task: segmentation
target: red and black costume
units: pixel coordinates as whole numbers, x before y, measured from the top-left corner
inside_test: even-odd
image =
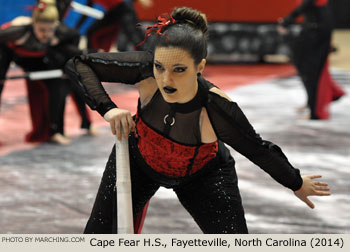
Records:
[[[10,26],[5,24],[0,31],[0,80],[4,80],[10,64],[12,60],[25,71],[29,72],[55,69],[64,67],[64,63],[70,58],[83,52],[78,49],[77,45],[79,41],[79,34],[74,30],[62,25],[57,28],[55,36],[59,39],[59,43],[55,47],[48,44],[44,44],[38,41],[34,34],[32,25]],[[27,87],[33,130],[27,135],[26,140],[32,142],[40,142],[49,140],[52,135],[56,133],[63,133],[63,119],[66,95],[72,91],[69,79],[56,78],[58,79],[52,79],[37,81],[27,81]],[[82,128],[90,128],[90,123],[84,101],[81,97],[75,96],[78,109],[82,116]],[[23,44],[17,45],[16,41],[22,38],[26,38]]]
[[[95,3],[99,4],[106,8],[106,12],[102,20],[97,20],[87,29],[88,48],[97,49],[102,49],[105,51],[109,51],[111,47],[116,40],[120,32],[123,32],[129,41],[135,46],[142,41],[144,36],[142,30],[136,27],[138,22],[137,18],[132,2],[126,2],[122,0],[88,0],[87,5],[91,6]],[[84,15],[78,23],[77,26],[78,27],[84,22],[85,18]]]
[[[134,219],[142,211],[145,205],[161,186],[173,189],[184,207],[192,216],[204,233],[248,233],[238,186],[234,160],[224,142],[259,166],[281,184],[293,190],[299,189],[303,183],[298,169],[293,168],[279,147],[273,143],[263,140],[254,130],[236,103],[232,102],[210,90],[214,85],[198,76],[198,92],[192,100],[183,104],[166,102],[158,89],[154,94],[150,102],[145,105],[139,102],[136,117],[136,131],[129,136],[130,160]],[[141,51],[137,52],[113,53],[99,53],[76,57],[68,62],[66,70],[73,81],[85,96],[90,107],[98,111],[102,116],[109,110],[116,107],[102,87],[101,82],[119,82],[132,85],[153,75],[153,57],[151,53]],[[115,202],[115,154],[113,149],[106,167],[91,215],[85,230],[86,233],[108,233],[115,232],[115,226],[113,202]],[[207,111],[210,121],[218,140],[212,143],[202,143],[200,127],[200,115],[203,108]]]
[[[327,60],[330,49],[333,24],[332,14],[328,4],[328,0],[300,0],[296,1],[301,4],[287,16],[283,20],[281,24],[286,27],[293,23],[296,18],[301,15],[305,18],[302,26],[302,30],[300,34],[292,44],[292,60],[301,78],[306,90],[308,99],[307,104],[311,112],[311,119],[327,119],[330,117],[328,107],[331,102],[340,98],[344,93],[341,87],[333,81],[328,71],[328,64]]]

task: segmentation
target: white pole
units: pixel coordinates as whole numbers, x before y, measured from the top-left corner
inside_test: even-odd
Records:
[[[21,79],[23,78],[31,80],[40,80],[49,79],[60,78],[64,77],[64,74],[62,70],[60,69],[56,69],[54,70],[48,70],[42,71],[28,72],[21,75],[10,76],[6,76],[5,80],[16,79]]]
[[[117,204],[117,214],[118,234],[133,234],[134,232],[133,218],[132,201],[130,170],[129,154],[128,139],[125,139],[122,130],[122,140],[120,141],[116,138],[116,175],[117,177],[116,182]]]
[[[71,4],[72,9],[77,12],[86,16],[92,17],[96,19],[102,19],[104,16],[104,12],[101,11],[97,9],[81,4],[77,2],[72,1]]]
[[[32,80],[39,80],[48,79],[59,78],[63,76],[63,71],[61,69],[57,69],[55,70],[42,71],[34,72],[30,72],[29,75],[29,79]]]

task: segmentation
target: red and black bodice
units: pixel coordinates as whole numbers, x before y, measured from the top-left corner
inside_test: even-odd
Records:
[[[200,114],[202,110],[203,102],[200,90],[192,101],[184,104],[173,104],[165,102],[158,90],[151,101],[144,108],[138,107],[138,113],[136,116],[136,128],[135,135],[137,139],[138,148],[145,162],[154,170],[169,177],[183,177],[191,175],[197,172],[211,160],[216,157],[218,150],[218,142],[206,143],[201,143],[200,122]]]

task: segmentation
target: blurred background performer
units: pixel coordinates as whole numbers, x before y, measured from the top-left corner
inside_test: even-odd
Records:
[[[289,15],[284,18],[279,20],[280,25],[278,28],[279,33],[283,35],[287,33],[287,27],[293,23],[301,15],[305,18],[302,27],[302,31],[291,45],[292,51],[292,60],[305,87],[307,95],[307,106],[304,108],[310,108],[310,115],[306,115],[303,119],[329,119],[329,104],[333,101],[337,100],[345,94],[341,87],[336,83],[332,79],[328,70],[328,55],[331,49],[331,39],[333,27],[333,19],[331,11],[328,4],[328,0],[296,0],[298,3],[298,7],[292,11]],[[304,110],[301,107],[300,111]]]
[[[86,106],[84,99],[78,94],[74,88],[72,88],[70,94],[77,111],[81,117],[81,128],[85,130],[87,134],[93,135],[97,135],[97,130],[92,126],[91,117],[89,111]],[[72,0],[60,0],[56,2],[56,7],[58,11],[59,15],[59,19],[62,27],[64,24],[64,19],[70,9],[70,7]],[[78,30],[68,28],[71,36],[70,42],[71,46],[71,51],[77,54],[81,54],[83,52],[78,49],[81,36]],[[59,64],[55,68],[63,68],[65,63],[69,58],[61,54],[62,59],[56,59],[51,61]],[[58,53],[56,57],[60,55]],[[39,0],[36,2],[39,3]]]
[[[33,9],[32,18],[26,17],[20,17],[7,24],[3,25],[0,31],[0,48],[1,58],[0,62],[1,66],[0,79],[4,79],[10,64],[12,60],[26,72],[48,70],[62,68],[69,58],[83,52],[76,47],[77,39],[75,31],[63,25],[59,24],[59,15],[54,0],[41,0]],[[33,130],[26,137],[26,141],[35,142],[52,141],[61,144],[69,144],[70,140],[64,136],[64,116],[65,100],[68,93],[71,92],[71,87],[68,79],[57,78],[38,81],[27,81],[27,87],[29,104]],[[90,127],[90,121],[83,121],[84,126]]]
[[[87,6],[91,6],[95,3],[101,4],[107,10],[102,20],[97,20],[87,29],[88,48],[98,49],[102,49],[105,51],[110,51],[111,47],[116,41],[120,32],[123,31],[128,41],[132,43],[135,46],[142,41],[144,37],[143,32],[140,28],[137,27],[138,19],[133,5],[133,1],[113,0],[90,0],[87,2]],[[136,0],[145,8],[150,8],[153,4],[153,0]],[[84,23],[86,16],[82,16],[75,27],[78,28]]]

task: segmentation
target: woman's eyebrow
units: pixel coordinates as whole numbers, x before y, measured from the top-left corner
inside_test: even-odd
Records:
[[[177,63],[173,65],[173,67],[182,66],[187,67],[185,64],[181,63]],[[157,60],[154,60],[154,64],[155,63],[162,65],[164,65],[162,63]]]

